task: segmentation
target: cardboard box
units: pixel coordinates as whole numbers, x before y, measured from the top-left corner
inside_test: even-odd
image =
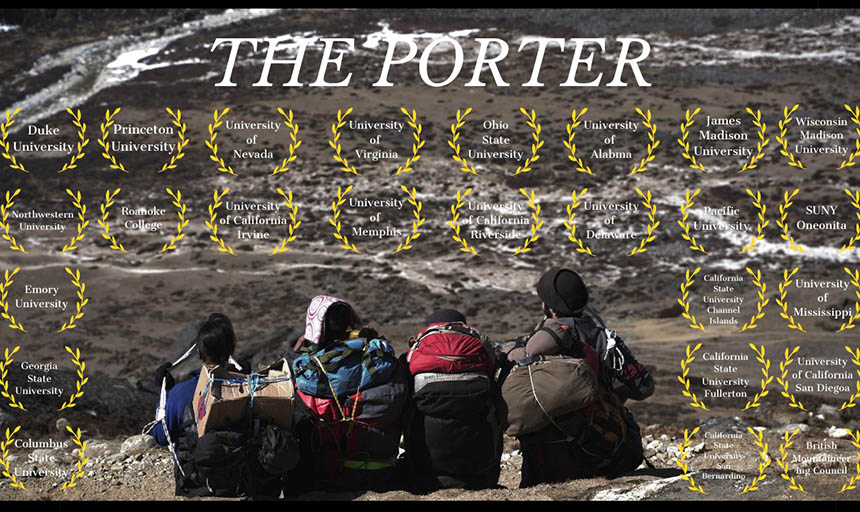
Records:
[[[206,432],[229,427],[240,421],[246,413],[251,401],[250,375],[230,372],[220,368],[211,373],[203,368],[195,390],[193,406],[197,420],[198,436],[203,436]],[[258,371],[259,377],[258,386],[254,393],[252,416],[270,421],[285,428],[291,427],[294,393],[292,378],[288,362],[282,359]],[[276,382],[264,382],[268,379],[287,379]],[[235,382],[222,382],[228,379]],[[210,383],[210,377],[215,380]]]

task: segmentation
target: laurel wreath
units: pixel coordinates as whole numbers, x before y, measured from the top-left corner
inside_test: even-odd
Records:
[[[68,408],[72,408],[78,405],[74,402],[84,395],[83,386],[85,386],[88,381],[88,377],[84,377],[84,373],[86,368],[86,363],[80,359],[81,352],[79,348],[74,350],[72,350],[69,346],[65,346],[65,350],[72,356],[72,362],[77,369],[76,372],[77,377],[76,386],[76,392],[72,394],[68,400],[62,404],[58,411],[61,411]]]
[[[541,210],[540,205],[536,203],[534,189],[529,193],[524,188],[520,188],[519,191],[522,195],[526,197],[528,207],[532,210],[530,227],[531,233],[523,242],[523,245],[519,247],[515,250],[514,255],[530,251],[531,249],[530,244],[538,240],[541,236],[537,233],[544,223],[539,217],[540,211]]]
[[[451,236],[457,243],[461,245],[460,251],[473,254],[477,256],[478,254],[474,246],[470,245],[466,239],[461,236],[461,226],[459,222],[460,211],[465,204],[465,198],[472,192],[473,188],[468,188],[461,194],[461,189],[457,189],[456,202],[449,207],[453,218],[446,223],[455,233]]]
[[[679,225],[685,232],[681,235],[683,239],[690,243],[689,248],[694,251],[698,251],[704,254],[708,254],[704,247],[696,241],[694,236],[690,234],[690,225],[688,222],[689,210],[695,203],[694,199],[700,194],[701,189],[696,189],[691,195],[689,190],[685,194],[685,201],[681,206],[682,219],[677,221]]]
[[[349,185],[344,191],[339,185],[336,199],[332,201],[332,216],[328,218],[329,222],[335,229],[333,236],[342,243],[341,248],[357,253],[360,253],[355,244],[349,242],[347,235],[342,232],[342,223],[339,219],[341,212],[341,207],[346,201],[347,194],[353,189],[354,185]]]
[[[418,121],[417,114],[414,108],[411,113],[401,106],[401,111],[408,119],[407,123],[413,130],[412,136],[414,140],[411,148],[412,152],[411,156],[407,158],[406,162],[395,171],[393,175],[397,175],[413,171],[412,167],[420,158],[419,152],[425,144],[426,140],[421,139],[422,130],[422,126]]]
[[[784,358],[780,365],[780,376],[776,380],[778,384],[782,387],[781,395],[785,398],[789,400],[789,407],[798,409],[802,411],[807,412],[802,403],[798,401],[794,395],[789,392],[788,367],[795,361],[791,357],[801,348],[798,346],[790,351],[786,347],[784,354]]]
[[[855,270],[853,273],[848,267],[843,267],[843,269],[851,278],[851,284],[856,288],[855,295],[857,298],[855,301],[855,313],[849,318],[847,322],[843,323],[837,331],[837,332],[841,332],[855,328],[856,320],[860,320],[860,270]]]
[[[696,359],[694,354],[702,347],[702,343],[698,343],[691,351],[690,345],[686,345],[686,357],[682,359],[680,364],[681,368],[681,375],[677,376],[678,380],[684,387],[682,394],[692,401],[688,404],[694,408],[699,408],[703,410],[708,410],[705,404],[697,398],[696,394],[690,390],[691,382],[688,376],[692,362]]]
[[[569,231],[568,239],[577,245],[576,251],[578,252],[587,254],[591,256],[595,256],[590,247],[583,242],[582,239],[576,236],[575,209],[581,205],[581,200],[587,192],[588,188],[583,188],[578,195],[576,189],[573,190],[571,194],[571,204],[566,206],[568,218],[563,224]]]
[[[782,469],[782,478],[790,483],[789,488],[793,490],[798,490],[804,493],[806,492],[801,484],[788,474],[789,468],[789,464],[786,460],[788,457],[788,450],[793,444],[794,437],[799,433],[800,429],[796,428],[790,435],[787,431],[784,435],[784,440],[780,445],[780,450],[781,458],[776,460],[776,464]]]
[[[848,250],[852,250],[856,248],[856,243],[860,238],[860,190],[853,194],[847,187],[844,191],[852,200],[851,205],[857,210],[855,214],[858,220],[855,224],[855,234],[850,239],[848,243],[843,245],[840,250],[840,253],[844,252]]]
[[[569,150],[568,159],[577,164],[576,171],[592,175],[593,175],[591,168],[580,158],[576,157],[576,144],[573,142],[576,134],[575,130],[581,123],[580,119],[588,110],[588,108],[583,108],[578,114],[574,108],[571,114],[571,122],[566,125],[568,137],[566,141],[563,141],[563,145]]]
[[[769,139],[765,137],[766,131],[766,123],[762,123],[762,114],[760,109],[754,112],[751,108],[747,107],[746,111],[753,119],[753,124],[758,128],[757,135],[758,139],[756,148],[756,152],[751,155],[749,161],[745,162],[743,166],[738,172],[738,174],[757,167],[757,161],[764,156],[764,148],[769,143]],[[690,151],[690,142],[687,140],[689,136],[689,129],[694,123],[695,116],[700,112],[701,108],[696,108],[692,114],[688,108],[685,114],[685,121],[680,124],[682,138],[676,140],[683,150],[682,156],[690,162],[690,168],[696,169],[706,173],[710,171],[703,166]]]
[[[189,144],[190,140],[184,136],[188,125],[181,120],[181,110],[177,109],[175,113],[168,106],[165,110],[172,117],[172,124],[178,128],[177,134],[178,138],[178,141],[175,155],[171,155],[169,162],[165,163],[158,172],[161,173],[176,168],[177,166],[176,162],[185,156],[184,148]]]
[[[788,149],[787,130],[787,126],[792,120],[791,114],[792,114],[798,109],[799,105],[795,104],[790,111],[786,105],[783,111],[783,119],[779,121],[780,135],[775,138],[781,144],[780,154],[788,159],[788,165],[794,167],[804,170],[802,162]]]
[[[75,245],[86,237],[84,231],[90,222],[85,217],[87,209],[82,200],[82,196],[81,191],[73,192],[69,189],[66,189],[66,193],[72,198],[73,205],[77,211],[78,222],[76,226],[77,228],[77,234],[73,236],[73,237],[69,243],[64,245],[60,253],[70,252],[79,248]]]
[[[289,164],[297,159],[296,152],[303,142],[298,138],[299,124],[294,121],[292,108],[286,114],[280,106],[277,110],[284,118],[284,125],[288,128],[291,141],[289,147],[289,152],[288,156],[284,157],[281,163],[276,166],[270,175],[275,175],[289,171]]]
[[[540,157],[538,153],[539,149],[545,144],[540,138],[541,126],[536,120],[536,114],[534,108],[530,112],[521,106],[520,111],[527,119],[526,124],[532,129],[532,133],[531,154],[521,166],[520,164],[511,176],[514,176],[532,171],[532,166]],[[461,156],[461,147],[458,141],[460,137],[460,130],[465,124],[465,118],[472,112],[472,108],[468,107],[465,111],[457,110],[455,123],[452,123],[450,129],[451,133],[451,137],[448,141],[448,146],[454,151],[452,158],[461,165],[460,170],[475,175],[479,175],[473,164],[469,164],[465,158]]]
[[[803,248],[796,243],[793,237],[789,232],[788,210],[793,203],[792,199],[798,194],[799,189],[795,189],[793,192],[789,193],[787,189],[784,193],[783,201],[779,208],[780,218],[776,223],[777,225],[782,230],[781,238],[789,242],[789,249],[803,253],[804,252]]]
[[[781,307],[782,311],[779,316],[788,321],[788,327],[791,329],[795,329],[805,333],[805,331],[800,323],[795,321],[794,316],[788,313],[788,302],[787,298],[788,288],[793,281],[791,279],[799,269],[799,267],[796,267],[789,273],[788,269],[783,272],[783,280],[779,286],[779,297],[776,301],[776,304]]]
[[[678,450],[680,454],[680,457],[676,457],[675,462],[678,467],[683,471],[681,478],[689,483],[688,489],[703,494],[707,494],[701,485],[696,484],[693,477],[689,473],[689,461],[686,460],[687,454],[686,450],[692,445],[693,437],[699,432],[699,427],[697,427],[690,433],[686,428],[684,432],[684,441],[678,445]]]
[[[636,254],[643,253],[647,251],[646,245],[654,241],[655,237],[656,237],[655,232],[660,225],[660,221],[656,220],[656,205],[652,203],[651,189],[647,189],[647,193],[643,193],[639,188],[635,188],[636,192],[642,199],[641,203],[649,212],[648,216],[649,222],[647,229],[646,235],[640,242],[638,246],[633,248],[628,256],[632,256]]]
[[[110,225],[109,221],[110,209],[115,203],[115,199],[121,190],[119,187],[112,192],[110,190],[106,190],[105,195],[105,200],[100,206],[101,218],[97,220],[98,225],[102,228],[103,231],[101,237],[110,242],[109,248],[113,250],[117,250],[122,252],[126,252],[123,244],[118,241],[117,237],[110,233]]]
[[[647,151],[646,156],[641,159],[638,165],[634,166],[629,175],[633,175],[639,173],[647,171],[647,164],[654,160],[655,156],[654,154],[656,150],[660,145],[660,141],[655,139],[657,127],[656,123],[652,122],[651,113],[650,109],[647,110],[647,113],[643,113],[641,109],[637,107],[636,112],[643,118],[642,123],[648,130],[648,134],[649,142],[646,148]]]
[[[1,308],[0,317],[9,322],[8,327],[14,330],[18,330],[24,333],[27,332],[22,324],[16,320],[9,310],[8,293],[14,282],[13,277],[18,273],[19,269],[17,266],[13,271],[5,270],[3,275],[4,279],[2,283],[0,283],[0,310]]]
[[[107,109],[105,115],[105,121],[100,124],[101,138],[97,140],[98,144],[103,148],[102,157],[110,162],[110,168],[122,171],[128,174],[128,170],[124,166],[124,164],[116,159],[116,156],[111,153],[108,141],[109,133],[109,129],[114,123],[114,119],[121,109],[121,107],[117,107],[115,111],[111,113],[110,109]]]
[[[702,267],[698,267],[691,273],[688,268],[685,272],[685,280],[680,286],[681,296],[677,301],[678,303],[683,309],[682,317],[688,320],[690,323],[689,327],[693,329],[697,329],[705,332],[706,330],[703,324],[697,321],[694,314],[690,310],[689,288],[691,288],[695,281],[695,277],[700,271]]]
[[[746,189],[746,193],[752,198],[752,203],[757,210],[757,229],[756,234],[752,236],[750,242],[741,249],[740,253],[742,254],[747,251],[751,251],[757,248],[757,243],[765,237],[763,230],[770,223],[765,217],[767,208],[762,199],[762,195],[760,191],[753,193],[750,189]]]
[[[856,392],[851,395],[848,400],[844,402],[840,407],[840,410],[843,410],[855,407],[857,399],[860,398],[860,379],[855,381]],[[851,347],[846,346],[845,349],[852,357],[852,363],[860,369],[860,348],[856,352],[852,351]],[[858,370],[858,375],[860,375],[860,370]]]
[[[355,166],[350,166],[346,157],[342,155],[342,148],[339,140],[341,136],[341,130],[346,123],[346,117],[352,113],[354,107],[350,107],[344,112],[339,108],[337,114],[337,119],[331,126],[332,137],[329,141],[329,145],[335,152],[333,156],[334,160],[341,164],[341,171],[354,174],[357,176],[360,175]]]
[[[301,224],[301,221],[297,220],[298,209],[298,205],[293,203],[293,194],[291,189],[287,189],[287,194],[281,188],[277,188],[277,192],[284,200],[283,204],[287,207],[290,212],[289,216],[290,218],[289,233],[287,237],[281,240],[280,245],[274,249],[270,254],[271,256],[288,251],[288,244],[294,242],[297,236],[295,233]]]
[[[844,107],[851,115],[851,121],[859,127],[855,129],[857,133],[857,138],[855,141],[855,151],[851,153],[847,159],[842,162],[837,170],[840,170],[847,167],[851,167],[855,165],[855,160],[860,154],[860,107],[855,107],[853,111],[849,105],[845,104]]]
[[[771,361],[766,358],[764,344],[757,348],[754,344],[750,343],[749,346],[756,355],[756,360],[761,366],[762,378],[760,381],[760,385],[761,391],[755,394],[753,400],[747,402],[742,411],[758,407],[761,405],[760,400],[770,394],[766,387],[773,381],[774,377],[769,374],[771,366]],[[752,484],[755,485],[755,480]]]
[[[183,231],[190,221],[185,216],[187,209],[187,205],[182,201],[181,190],[177,189],[175,193],[169,188],[164,189],[173,200],[172,205],[176,207],[178,219],[177,224],[177,233],[171,237],[170,241],[163,246],[160,252],[161,253],[174,250],[177,248],[177,243],[184,238],[185,234]]]
[[[9,456],[9,448],[14,442],[14,435],[22,428],[18,426],[13,429],[15,430],[6,429],[5,434],[5,441],[0,441],[0,464],[3,468],[2,475],[5,477],[10,479],[10,487],[26,490],[23,482],[17,480],[16,476],[10,470],[10,463],[7,459]]]
[[[76,432],[69,425],[65,428],[73,437],[73,443],[78,446],[78,460],[76,464],[76,471],[73,472],[69,480],[64,482],[60,490],[63,491],[78,485],[77,480],[85,475],[85,466],[90,460],[86,455],[87,442],[82,440],[82,433],[79,427]]]
[[[412,242],[421,236],[419,229],[426,219],[421,217],[422,202],[417,200],[417,191],[414,186],[411,191],[405,186],[401,185],[401,189],[406,193],[408,198],[407,201],[413,208],[412,214],[416,218],[412,222],[412,230],[411,232],[402,243],[398,244],[397,249],[393,252],[396,254],[404,250],[412,249]]]
[[[236,175],[231,166],[227,165],[224,159],[218,156],[218,144],[215,142],[218,135],[217,129],[223,124],[223,117],[230,111],[230,107],[226,107],[220,114],[217,108],[214,110],[212,123],[208,124],[208,130],[210,137],[205,143],[205,144],[211,151],[210,159],[216,163],[220,172],[227,173],[234,176]]]
[[[213,203],[208,206],[209,219],[203,223],[210,230],[210,240],[220,245],[218,251],[236,256],[231,246],[227,245],[222,237],[218,236],[218,226],[217,221],[218,215],[217,210],[223,205],[223,199],[229,192],[230,188],[226,188],[219,194],[217,187],[213,193]]]
[[[771,459],[768,454],[768,444],[763,439],[764,429],[757,430],[747,426],[747,431],[753,436],[755,446],[759,448],[758,455],[762,459],[758,466],[758,472],[749,485],[745,485],[740,495],[742,495],[748,492],[753,492],[759,489],[758,484],[766,479],[765,470],[771,465]]]
[[[77,136],[79,140],[76,144],[76,153],[70,158],[69,162],[65,163],[58,173],[77,168],[77,161],[83,158],[85,154],[84,149],[88,144],[89,140],[86,136],[86,124],[82,122],[82,117],[80,109],[73,112],[71,108],[67,108],[66,111],[73,119],[74,126],[78,128]]]
[[[5,202],[0,207],[0,227],[3,231],[2,238],[8,242],[9,242],[9,249],[13,251],[17,251],[27,255],[27,252],[23,246],[18,243],[11,230],[11,222],[8,221],[11,209],[15,206],[15,199],[20,193],[22,189],[18,189],[13,192],[7,190],[5,196]]]
[[[10,127],[15,123],[14,117],[20,112],[20,108],[16,108],[12,113],[7,109],[4,123],[0,123],[0,134],[3,134],[0,138],[0,146],[3,150],[2,155],[5,159],[9,160],[9,166],[13,169],[28,173],[23,164],[19,162],[10,150],[10,145],[7,140],[9,134],[8,129]]]
[[[855,475],[852,475],[849,482],[843,485],[839,493],[842,493],[848,490],[857,489],[855,484],[860,477],[860,462],[858,462],[856,467],[856,471]],[[856,431],[852,433],[848,432],[852,439],[852,445],[858,449],[857,456],[860,461],[860,431]]]
[[[21,402],[17,401],[13,393],[9,391],[9,384],[7,379],[8,375],[8,369],[14,361],[14,354],[20,350],[20,346],[16,346],[11,351],[7,348],[4,349],[4,360],[0,364],[0,386],[4,389],[0,392],[0,396],[7,399],[7,404],[10,408],[22,410],[22,412],[26,412],[27,410]]]
[[[757,309],[748,322],[744,323],[739,332],[755,329],[757,326],[756,322],[765,316],[764,308],[769,302],[769,298],[765,298],[766,290],[766,284],[762,279],[762,274],[760,269],[753,270],[746,266],[746,271],[753,277],[753,283],[757,290],[757,296],[758,300],[756,306]]]
[[[85,297],[86,285],[81,279],[80,270],[77,269],[73,272],[69,267],[65,267],[66,273],[70,275],[72,284],[77,290],[76,294],[77,298],[76,307],[76,311],[70,317],[69,321],[63,324],[57,332],[60,333],[77,327],[75,322],[83,318],[84,314],[83,310],[90,300]]]

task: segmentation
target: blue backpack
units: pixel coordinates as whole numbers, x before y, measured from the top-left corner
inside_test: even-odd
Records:
[[[357,338],[345,341],[338,341],[331,347],[300,355],[293,363],[297,390],[312,396],[322,398],[340,398],[389,382],[392,378],[395,370],[396,360],[394,350],[384,338],[367,339]]]

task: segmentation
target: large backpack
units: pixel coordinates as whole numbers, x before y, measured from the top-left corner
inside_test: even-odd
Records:
[[[441,323],[429,326],[410,341],[411,345],[407,358],[413,385],[413,396],[405,428],[406,460],[411,488],[417,492],[427,492],[440,488],[486,488],[496,486],[499,476],[505,413],[504,405],[494,378],[495,362],[477,329],[461,323]]]
[[[307,487],[328,490],[386,490],[396,483],[395,463],[402,431],[402,418],[408,395],[408,379],[406,369],[394,356],[394,351],[383,338],[369,340],[360,338],[337,343],[329,348],[301,355],[292,362],[297,381],[297,416],[303,424],[297,428],[303,446],[302,471],[312,473]]]

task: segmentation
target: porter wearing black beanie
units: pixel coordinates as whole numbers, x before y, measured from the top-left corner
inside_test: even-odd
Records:
[[[567,269],[555,267],[543,274],[537,285],[537,292],[542,301],[560,317],[568,317],[578,315],[588,303],[588,291],[580,275],[574,271]]]

